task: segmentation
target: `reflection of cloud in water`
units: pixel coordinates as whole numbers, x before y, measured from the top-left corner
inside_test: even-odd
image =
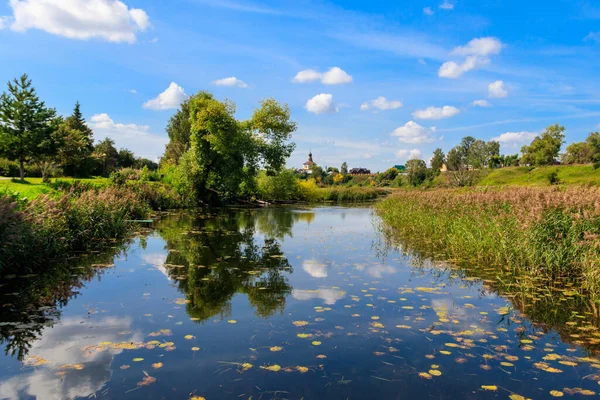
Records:
[[[143,337],[140,333],[121,335],[117,332],[130,330],[132,321],[130,317],[110,317],[101,319],[92,330],[89,325],[81,324],[79,318],[66,318],[59,324],[44,331],[41,339],[34,343],[29,354],[47,359],[50,363],[34,368],[31,372],[10,378],[0,383],[0,399],[17,399],[30,396],[40,399],[57,400],[80,397],[87,397],[101,389],[111,377],[111,364],[113,356],[123,351],[110,349],[98,352],[84,353],[83,348],[92,345],[97,345],[102,342],[142,341]],[[56,376],[57,368],[66,364],[84,364],[84,370],[68,370],[65,376]]]
[[[149,253],[142,255],[142,260],[146,263],[154,266],[163,274],[168,278],[169,278],[167,270],[164,266],[167,259],[167,252],[156,252],[154,253]]]
[[[374,278],[382,278],[383,275],[396,273],[396,268],[386,265],[375,265],[367,266],[363,264],[359,264],[355,267],[360,271],[364,271],[370,276]]]
[[[302,300],[300,301],[315,299],[322,299],[326,304],[331,305],[335,304],[337,300],[339,300],[345,297],[345,292],[339,290],[329,289],[306,290],[302,290],[294,289],[292,292],[292,297],[297,300]]]
[[[328,276],[327,266],[318,262],[317,260],[312,259],[310,260],[304,260],[302,267],[308,274],[315,278],[324,278]]]

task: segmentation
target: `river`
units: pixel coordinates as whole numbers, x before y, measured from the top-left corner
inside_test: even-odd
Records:
[[[594,355],[600,334],[590,314],[573,307],[569,296],[557,301],[562,310],[540,310],[545,294],[540,294],[534,310],[511,295],[503,296],[494,282],[411,254],[386,240],[371,207],[322,207],[306,209],[269,208],[257,210],[224,210],[205,214],[175,213],[155,222],[150,229],[142,228],[129,242],[75,257],[36,275],[10,276],[0,282],[0,399],[71,399],[82,398],[123,399],[424,399],[549,398],[553,396],[594,395],[600,390],[600,363]],[[560,312],[568,314],[558,327],[554,318]]]

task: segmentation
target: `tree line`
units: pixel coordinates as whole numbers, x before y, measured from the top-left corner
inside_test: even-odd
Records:
[[[72,114],[65,118],[57,114],[55,109],[47,106],[38,96],[28,76],[24,74],[8,83],[8,91],[0,95],[0,155],[4,160],[0,159],[0,174],[15,175],[16,169],[21,180],[25,178],[26,169],[33,174],[40,175],[45,182],[51,176],[61,175],[68,176],[81,176],[101,175],[106,176],[118,168],[125,168],[129,167],[155,169],[159,166],[151,160],[135,157],[133,152],[124,148],[117,150],[113,139],[107,138],[94,145],[93,132],[86,123],[81,111],[80,103],[76,102]]]

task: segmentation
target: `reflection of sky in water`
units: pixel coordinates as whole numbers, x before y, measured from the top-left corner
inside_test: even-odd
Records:
[[[0,398],[62,399],[84,397],[141,399],[188,398],[191,393],[211,399],[220,398],[370,398],[508,398],[509,393],[535,398],[547,398],[550,390],[578,387],[596,391],[597,381],[581,378],[599,372],[592,364],[575,359],[586,354],[561,341],[555,331],[547,331],[515,313],[503,317],[498,310],[511,304],[474,282],[410,265],[409,259],[391,250],[384,259],[377,257],[372,211],[367,208],[330,208],[297,211],[274,209],[248,211],[229,219],[191,221],[170,219],[159,225],[158,233],[138,241],[98,279],[93,279],[63,309],[60,323],[44,329],[40,339],[33,343],[29,353],[49,361],[37,367],[24,366],[13,358],[0,357]],[[147,342],[173,342],[173,346],[90,352],[84,349],[105,342]],[[56,375],[63,364],[83,364],[82,370],[66,370],[64,375]],[[542,361],[563,372],[550,373],[534,366]],[[151,386],[138,386],[145,373],[157,379]],[[418,373],[438,370],[443,375],[424,380]],[[260,368],[275,364],[290,371],[271,372]],[[485,392],[481,386],[497,385],[499,391]],[[241,363],[251,363],[253,368],[242,372]],[[148,336],[166,329],[169,335]],[[308,368],[308,372],[298,372],[297,365]],[[307,325],[295,326],[293,321],[305,321]],[[575,367],[559,363],[577,361]],[[159,370],[151,366],[156,363],[164,364]],[[289,261],[293,274],[285,269]],[[275,345],[283,350],[270,351]]]

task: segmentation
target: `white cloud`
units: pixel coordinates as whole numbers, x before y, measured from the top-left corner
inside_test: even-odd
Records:
[[[438,76],[448,78],[457,78],[461,76],[466,72],[486,66],[491,62],[489,56],[499,54],[503,45],[499,39],[492,37],[483,37],[473,39],[464,46],[459,46],[453,49],[450,55],[461,56],[465,56],[465,61],[461,63],[450,61],[444,63],[440,68]]]
[[[412,159],[419,159],[421,156],[421,151],[417,149],[407,150],[409,149],[400,149],[402,150],[398,150],[396,154],[398,158],[399,158],[404,161]]]
[[[150,133],[150,126],[131,124],[115,123],[113,119],[106,113],[93,115],[90,120],[90,128],[94,131],[94,135],[97,140],[101,140],[108,137],[114,140],[117,148],[125,147],[133,151],[136,155],[155,160],[161,156],[165,147],[168,142],[168,138]]]
[[[412,114],[414,118],[419,119],[431,119],[435,120],[440,119],[449,118],[459,114],[460,110],[455,107],[451,106],[444,106],[442,107],[429,107],[426,109],[416,111]]]
[[[500,80],[498,80],[488,85],[488,96],[491,98],[504,98],[508,96],[508,91],[505,89],[504,82]]]
[[[187,99],[187,95],[182,87],[173,82],[172,81],[168,88],[157,96],[156,98],[149,100],[143,104],[143,108],[155,110],[160,110],[175,109],[179,107],[181,103]]]
[[[458,78],[467,72],[476,69],[483,67],[489,64],[490,60],[489,58],[474,56],[468,56],[463,63],[459,64],[453,61],[446,62],[440,67],[438,75],[440,77],[449,78],[453,79]]]
[[[328,305],[332,305],[336,303],[340,299],[344,298],[346,293],[342,291],[331,289],[304,290],[295,289],[292,292],[292,297],[297,300],[304,301],[304,300],[321,299]]]
[[[499,142],[502,144],[512,145],[521,144],[526,144],[531,142],[537,135],[537,133],[531,132],[521,131],[523,132],[507,132],[500,135],[491,139],[491,140]]]
[[[600,43],[600,32],[590,32],[584,39],[584,41],[594,41]]]
[[[34,398],[52,400],[58,400],[90,397],[103,388],[113,375],[111,365],[117,355],[124,350],[108,348],[102,351],[84,350],[90,346],[95,346],[103,342],[126,342],[139,343],[144,340],[143,332],[132,331],[132,319],[128,317],[106,317],[98,319],[92,327],[89,323],[82,323],[81,318],[67,317],[54,326],[43,329],[42,333],[37,340],[33,341],[29,352],[29,356],[36,356],[49,360],[49,364],[24,369],[21,374],[4,380],[0,383],[0,399]],[[68,364],[83,364],[83,370],[67,370],[64,376],[57,374],[58,367]]]
[[[499,54],[502,48],[502,44],[500,40],[496,38],[492,37],[473,38],[466,46],[459,46],[454,49],[451,54],[454,55],[467,56],[471,55],[484,56],[494,55]]]
[[[423,8],[423,10],[424,14],[429,15],[433,15],[434,13],[433,9],[430,7],[427,7]]]
[[[381,110],[391,110],[399,108],[403,106],[402,102],[395,100],[388,100],[385,96],[381,96],[375,99],[365,102],[359,107],[363,111],[365,111],[373,108]]]
[[[448,0],[444,0],[444,2],[440,5],[439,6],[440,9],[451,10],[453,10],[455,6],[454,3],[453,3]]]
[[[353,78],[343,70],[338,67],[333,67],[323,74],[315,70],[309,69],[298,72],[291,82],[296,83],[305,83],[319,81],[324,84],[329,85],[345,84],[353,82]]]
[[[13,21],[10,28],[18,32],[24,32],[30,29],[39,29],[55,35],[63,36],[71,39],[86,40],[94,38],[106,40],[110,42],[122,42],[135,43],[137,32],[145,32],[150,26],[149,17],[143,9],[128,8],[126,4],[118,0],[10,0],[9,4],[13,11]]]
[[[339,111],[339,107],[334,104],[332,94],[321,93],[308,100],[305,106],[307,111],[318,115],[325,113],[334,113]]]
[[[220,86],[226,86],[243,88],[247,88],[248,86],[245,82],[235,77],[228,77],[226,78],[220,79],[213,82],[215,85]]]
[[[476,100],[471,103],[471,106],[475,107],[479,107],[486,108],[493,106],[486,100]]]
[[[133,94],[137,94],[137,90],[135,89],[129,89],[128,91]]]
[[[392,133],[392,136],[397,136],[399,141],[405,143],[410,143],[414,144],[419,143],[429,143],[434,141],[434,139],[431,135],[435,132],[435,127],[430,128],[426,128],[418,124],[413,121],[408,121],[404,126],[396,128]]]
[[[317,260],[312,259],[310,260],[305,260],[303,263],[303,270],[313,277],[316,278],[324,278],[328,276],[327,266],[318,262]]]
[[[6,16],[0,16],[0,30],[8,27],[11,21],[11,18]]]

